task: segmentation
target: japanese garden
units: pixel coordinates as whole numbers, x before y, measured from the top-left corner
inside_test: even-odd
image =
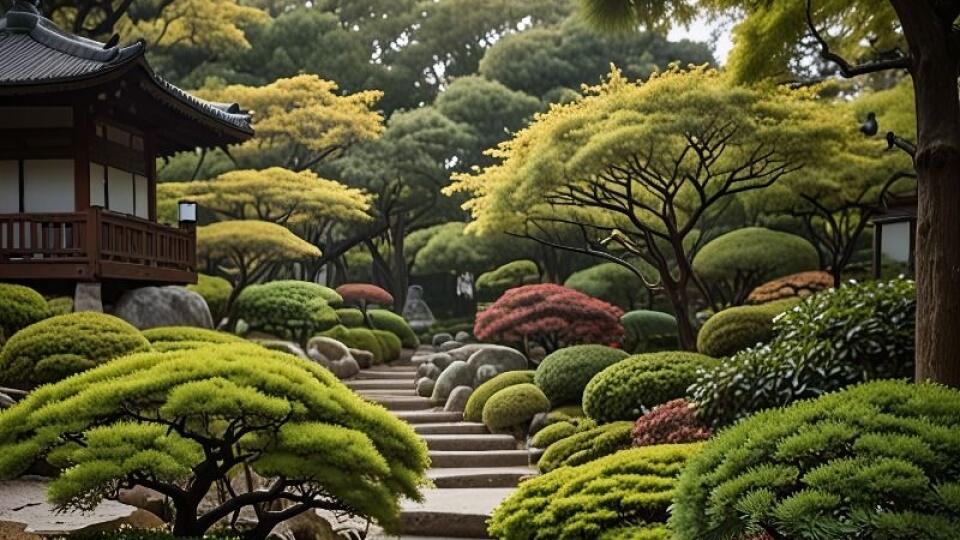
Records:
[[[960,0],[350,0],[0,0],[0,540],[453,540],[959,540],[960,531]]]

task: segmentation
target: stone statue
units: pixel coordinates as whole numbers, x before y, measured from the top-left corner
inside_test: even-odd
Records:
[[[402,315],[415,332],[421,332],[427,329],[435,322],[435,318],[429,307],[423,299],[423,288],[419,285],[413,285],[408,288],[407,298],[403,308]]]

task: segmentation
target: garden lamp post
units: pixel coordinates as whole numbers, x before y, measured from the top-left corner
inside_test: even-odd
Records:
[[[189,200],[178,201],[178,221],[181,229],[192,229],[196,227],[197,219],[197,203]]]

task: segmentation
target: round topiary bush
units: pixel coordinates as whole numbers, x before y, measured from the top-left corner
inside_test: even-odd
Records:
[[[214,323],[214,327],[218,326],[219,322],[227,315],[228,304],[233,288],[229,281],[221,277],[202,274],[198,274],[198,284],[187,285],[187,289],[200,294],[206,302],[211,313]]]
[[[598,425],[585,424],[586,428],[577,433],[557,441],[549,445],[537,463],[539,469],[543,472],[548,472],[563,466],[579,465],[630,447],[632,442],[631,431],[634,422],[626,421]]]
[[[48,300],[47,301],[50,316],[62,315],[74,312],[74,300],[70,297],[56,297]]]
[[[376,330],[370,330],[379,343],[382,356],[382,361],[386,363],[392,362],[400,358],[402,350],[402,344],[399,337],[391,332],[384,330]]]
[[[647,352],[655,352],[661,350],[675,350],[678,345],[678,330],[676,318],[668,313],[648,310],[636,310],[624,314],[621,318],[621,322],[624,328],[624,334],[623,346],[626,351],[636,354]]]
[[[310,337],[339,323],[335,310],[329,305],[341,302],[340,296],[330,288],[314,283],[292,280],[282,280],[249,286],[240,293],[236,300],[237,315],[247,322],[251,330],[259,330],[297,341],[303,348]]]
[[[420,344],[418,337],[404,318],[400,315],[388,310],[382,309],[372,309],[368,311],[368,315],[374,328],[391,332],[399,338],[403,348],[416,349]]]
[[[243,338],[224,332],[194,327],[180,326],[176,327],[158,327],[142,331],[144,336],[156,350],[177,350],[201,347],[212,344],[237,343],[246,342]]]
[[[365,311],[367,305],[374,304],[381,306],[391,306],[394,300],[392,295],[381,287],[367,283],[349,283],[337,287],[336,291],[343,299],[344,303],[351,305],[359,306],[361,310]]]
[[[774,324],[776,337],[769,344],[741,351],[715,368],[703,371],[691,387],[689,397],[698,404],[698,414],[713,426],[725,425],[759,410],[786,405],[800,399],[810,398],[866,380],[911,377],[913,373],[916,290],[913,281],[898,279],[893,281],[852,284],[813,295],[779,317]]]
[[[473,333],[479,340],[497,342],[505,344],[520,344],[526,342],[535,342],[549,352],[568,346],[587,343],[611,344],[617,342],[623,334],[623,329],[619,321],[622,312],[619,308],[571,289],[553,284],[543,284],[511,288],[493,304],[477,315]]]
[[[340,324],[349,328],[360,327],[364,326],[365,324],[363,313],[359,308],[340,308],[335,310],[340,321]]]
[[[635,274],[631,270],[620,264],[609,262],[587,268],[571,274],[564,283],[564,286],[605,301],[626,310],[631,310],[648,303],[651,292],[644,281]],[[644,275],[648,282],[655,283],[658,279],[658,272],[651,265],[639,260],[634,260],[630,262]]]
[[[772,280],[757,287],[748,295],[747,302],[754,304],[762,304],[787,298],[805,298],[815,293],[834,287],[834,279],[829,273],[821,271],[809,271],[789,275]]]
[[[340,383],[328,370],[313,362],[244,342],[184,351],[128,355],[40,389],[0,415],[0,479],[17,478],[39,460],[46,460],[60,470],[47,489],[50,502],[66,509],[91,510],[104,499],[114,497],[119,486],[144,486],[169,495],[177,517],[171,528],[176,537],[199,536],[235,511],[253,512],[252,504],[271,506],[284,500],[284,511],[260,512],[260,529],[243,538],[264,538],[279,522],[317,508],[372,519],[395,531],[399,523],[400,498],[420,500],[429,461],[425,444],[408,425],[383,408],[367,402]],[[219,501],[205,496],[210,485],[231,481],[238,467],[248,466],[266,485],[254,492],[226,490]]]
[[[529,423],[536,414],[548,412],[550,405],[549,400],[537,386],[529,383],[523,383],[505,388],[492,395],[483,406],[482,418],[483,422],[491,432],[525,432]]]
[[[0,283],[0,345],[18,331],[23,328],[50,316],[50,309],[44,297],[31,288],[16,284]]]
[[[521,384],[530,384],[534,382],[534,371],[511,371],[498,374],[491,379],[478,386],[470,396],[466,404],[463,416],[465,422],[483,422],[482,416],[484,407],[487,401],[496,393],[510,386]]]
[[[22,329],[9,339],[0,353],[0,384],[20,388],[31,388],[39,384],[54,382],[114,358],[135,352],[150,350],[150,343],[135,327],[116,317],[100,313],[78,312],[49,318]]]
[[[669,539],[665,526],[677,479],[686,464],[699,450],[699,444],[667,445],[625,450],[579,466],[567,467],[527,480],[496,508],[490,519],[488,532],[492,537],[514,540],[571,540],[603,538],[654,538]],[[646,529],[647,536],[638,535]],[[614,537],[608,534],[616,530]]]
[[[800,302],[799,298],[790,298],[765,304],[738,306],[724,310],[710,317],[700,330],[697,339],[697,349],[703,354],[717,358],[728,356],[752,346],[769,342],[774,337],[774,319],[782,313],[796,306]]]
[[[932,384],[913,384],[897,381],[875,381],[779,409],[761,412],[716,435],[688,464],[678,482],[670,524],[679,540],[706,540],[750,537],[840,539],[956,539],[960,504],[960,470],[956,459],[960,452],[960,391]]]
[[[553,443],[571,436],[577,433],[591,429],[596,428],[596,423],[590,419],[578,418],[567,421],[562,421],[551,423],[544,427],[531,438],[530,445],[535,448],[547,448]]]
[[[491,271],[480,274],[476,282],[477,293],[485,299],[495,299],[503,294],[508,290],[512,288],[540,282],[540,271],[535,262],[528,260],[517,260],[505,264]]]
[[[537,368],[535,376],[535,383],[547,396],[554,407],[581,403],[584,389],[591,379],[602,370],[628,357],[624,351],[600,345],[579,345],[558,350],[548,355]]]
[[[601,423],[623,420],[634,420],[657,405],[685,396],[687,388],[697,379],[698,370],[715,367],[720,362],[707,356],[691,352],[672,351],[637,355],[610,366],[595,376],[585,388],[583,406],[587,415]]]

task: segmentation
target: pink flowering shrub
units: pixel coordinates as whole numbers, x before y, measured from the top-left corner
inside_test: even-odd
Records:
[[[589,343],[612,344],[618,343],[624,332],[619,319],[623,313],[620,308],[569,288],[553,284],[537,284],[510,289],[493,304],[477,316],[473,334],[479,339],[509,344],[538,343],[548,352],[572,345]]]
[[[632,433],[635,447],[665,444],[690,443],[708,439],[711,435],[711,431],[696,418],[695,410],[686,399],[676,399],[656,407],[652,410],[638,419],[633,428]]]

